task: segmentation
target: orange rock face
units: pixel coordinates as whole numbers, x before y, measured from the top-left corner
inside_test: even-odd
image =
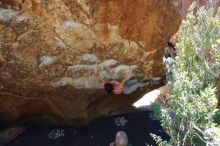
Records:
[[[99,116],[108,114],[119,109],[130,105],[143,94],[159,86],[160,82],[154,83],[130,95],[119,95],[107,94],[99,85],[94,73],[94,66],[100,67],[100,76],[105,79],[122,80],[126,73],[131,78],[148,78],[149,80],[164,77],[162,62],[163,48],[172,35],[177,31],[181,21],[177,6],[178,0],[165,0],[161,1],[149,0],[110,0],[112,1],[98,0],[94,1],[90,0],[17,0],[12,1],[2,0],[0,2],[0,114],[0,121],[3,123],[11,122],[36,115],[47,115],[68,121],[80,120],[84,121],[88,121]],[[110,68],[111,71],[107,71],[103,68]]]

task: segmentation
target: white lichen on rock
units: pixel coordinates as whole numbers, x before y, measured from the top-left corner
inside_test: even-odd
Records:
[[[62,41],[57,41],[56,43],[56,47],[63,50],[67,48],[66,44]]]
[[[69,68],[67,69],[73,73],[75,73],[83,70],[84,71],[89,71],[91,69],[91,65],[77,64],[78,65],[74,65],[67,67]]]
[[[53,87],[58,87],[63,86],[70,85],[77,89],[94,89],[101,88],[101,86],[99,82],[97,81],[95,76],[93,75],[94,76],[83,77],[72,79],[74,78],[68,77],[64,77],[59,80],[60,81],[54,82],[52,84]]]
[[[66,76],[74,78],[77,78],[81,76],[85,76],[89,74],[90,74],[90,73],[93,69],[94,67],[92,65],[79,64],[75,65],[69,66],[66,72]]]
[[[140,73],[144,74],[143,73],[139,67],[135,65],[126,65],[123,64],[119,65],[113,68],[114,74],[113,78],[118,80],[122,79],[127,75],[129,77],[131,77],[135,75],[136,74]]]
[[[0,8],[0,21],[5,22],[10,22],[12,18],[13,18],[17,17],[19,13],[17,11],[10,9],[6,9]]]
[[[47,67],[54,64],[54,62],[55,64],[57,60],[55,56],[46,55],[42,56],[39,60],[40,62],[39,69],[41,69],[45,67]]]
[[[97,63],[99,61],[97,57],[95,55],[91,54],[84,54],[81,59],[83,61],[87,61],[93,63]]]
[[[99,64],[99,66],[101,69],[106,68],[111,68],[116,66],[120,64],[119,63],[118,61],[113,59],[108,59],[110,60],[103,61],[103,62]]]
[[[63,27],[64,31],[68,31],[70,29],[75,27],[75,22],[72,20],[68,20],[63,23]]]
[[[3,22],[9,22],[13,20],[17,23],[22,21],[26,19],[25,16],[19,15],[21,14],[17,11],[10,9],[8,9],[0,8],[0,21]]]
[[[127,65],[121,64],[116,60],[112,59],[101,62],[100,64],[94,64],[90,65],[84,64],[78,64],[70,66],[68,68],[66,72],[66,77],[61,79],[60,81],[56,82],[56,86],[60,86],[71,85],[78,89],[85,88],[93,89],[96,88],[101,88],[100,84],[96,78],[96,67],[98,72],[97,73],[100,77],[100,78],[108,80],[115,80],[122,81],[127,74],[130,79],[130,77],[134,77],[135,75],[140,74],[144,77],[144,72],[141,72],[141,68],[136,65]],[[91,57],[94,61],[95,56],[94,56],[90,54],[84,54],[84,60],[91,59]]]

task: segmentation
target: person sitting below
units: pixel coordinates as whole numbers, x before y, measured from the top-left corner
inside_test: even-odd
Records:
[[[108,146],[132,146],[130,143],[129,145],[128,138],[127,134],[123,131],[120,131],[116,133],[115,141],[109,144],[111,145]]]
[[[113,80],[105,80],[100,78],[98,71],[98,67],[96,65],[95,69],[96,79],[101,83],[103,88],[104,88],[107,93],[120,94],[130,94],[135,91],[139,88],[141,88],[149,84],[149,82],[143,82],[146,80],[144,80],[140,82],[139,83],[138,79],[133,79],[129,80],[128,75],[125,75],[124,79],[120,82]]]

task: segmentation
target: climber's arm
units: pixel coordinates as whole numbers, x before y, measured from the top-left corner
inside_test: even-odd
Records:
[[[107,82],[101,78],[100,77],[98,71],[98,67],[97,64],[94,68],[96,77],[97,80],[102,83],[103,83]]]
[[[96,78],[99,82],[103,82],[101,83],[105,82],[105,80],[101,79],[98,73],[96,74]]]
[[[128,80],[128,75],[126,75],[120,84],[122,87],[124,86],[125,82],[129,81]]]

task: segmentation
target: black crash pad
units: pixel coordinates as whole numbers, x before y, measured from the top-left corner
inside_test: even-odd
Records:
[[[109,146],[110,142],[114,141],[115,133],[121,130],[125,131],[128,135],[130,143],[134,146],[146,146],[146,142],[151,145],[156,145],[153,139],[151,138],[150,133],[156,134],[162,137],[162,139],[167,140],[170,138],[162,129],[159,121],[153,118],[151,111],[136,111],[136,112],[106,117],[100,118],[93,121],[89,123],[89,125],[84,127],[78,128],[71,126],[58,126],[34,125],[27,129],[13,140],[5,146]]]

